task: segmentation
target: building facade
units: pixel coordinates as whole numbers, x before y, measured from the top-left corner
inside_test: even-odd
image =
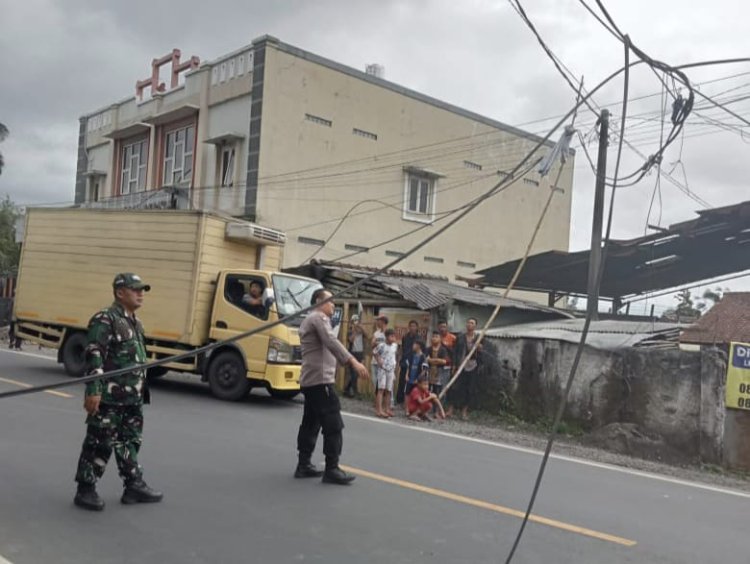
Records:
[[[365,73],[265,36],[246,47],[210,62],[200,62],[195,56],[183,62],[179,50],[152,62],[152,76],[136,83],[136,95],[81,117],[75,201],[83,205],[115,207],[152,206],[196,207],[241,216],[287,232],[284,266],[296,266],[315,258],[379,266],[393,260],[448,220],[448,214],[497,184],[539,140],[537,136],[405,88],[382,78],[382,67],[372,64]],[[449,231],[398,264],[398,268],[426,271],[453,279],[522,255],[548,194],[551,175],[543,180],[533,171],[481,205]],[[533,251],[568,250],[573,170],[572,154],[560,177],[555,197]]]

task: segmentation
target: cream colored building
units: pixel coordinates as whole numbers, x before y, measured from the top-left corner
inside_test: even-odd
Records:
[[[76,201],[85,205],[113,207],[192,206],[244,217],[287,233],[284,266],[294,266],[315,258],[374,266],[386,265],[446,222],[446,213],[465,204],[499,182],[539,140],[537,136],[383,80],[381,68],[374,64],[364,73],[265,36],[246,47],[211,62],[181,61],[179,50],[154,62],[152,79],[139,82],[136,95],[81,118]],[[401,263],[396,268],[444,275],[453,279],[522,255],[548,194],[550,180],[532,172],[486,202],[450,230]],[[571,155],[558,183],[559,188],[533,251],[567,250],[570,231],[573,159]],[[167,73],[169,86],[160,82]]]

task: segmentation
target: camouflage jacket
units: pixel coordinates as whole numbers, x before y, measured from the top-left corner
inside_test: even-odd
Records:
[[[118,369],[138,366],[147,362],[143,324],[134,316],[129,318],[120,304],[115,302],[110,307],[99,312],[92,317],[88,326],[88,340],[86,351],[87,373],[91,373],[98,369],[107,372]],[[108,379],[86,383],[86,395],[101,395],[101,403],[113,405],[130,405],[142,403],[145,399],[148,404],[148,392],[144,369],[137,369],[129,373]]]

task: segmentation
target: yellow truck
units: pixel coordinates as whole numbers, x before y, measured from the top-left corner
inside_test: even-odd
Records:
[[[58,360],[71,377],[83,374],[87,323],[92,315],[113,301],[112,280],[118,272],[135,272],[152,286],[138,315],[145,326],[149,359],[162,359],[226,339],[275,320],[285,320],[282,324],[236,342],[221,345],[209,352],[151,369],[148,377],[159,377],[169,370],[197,374],[207,381],[213,394],[220,399],[239,400],[253,387],[264,387],[275,397],[292,397],[298,393],[301,362],[298,329],[301,319],[291,316],[310,303],[311,294],[321,286],[317,280],[279,273],[285,233],[240,220],[197,211],[160,210],[36,209],[27,210],[13,317],[17,336],[58,350]],[[262,294],[262,304],[249,305],[249,294]]]

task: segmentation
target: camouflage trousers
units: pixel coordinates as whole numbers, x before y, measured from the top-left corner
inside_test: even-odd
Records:
[[[103,474],[113,450],[114,451],[119,473],[125,484],[142,479],[142,469],[138,462],[138,454],[142,441],[143,417],[142,404],[121,406],[100,404],[98,413],[87,417],[87,431],[79,459],[75,480],[79,483],[93,485]]]

